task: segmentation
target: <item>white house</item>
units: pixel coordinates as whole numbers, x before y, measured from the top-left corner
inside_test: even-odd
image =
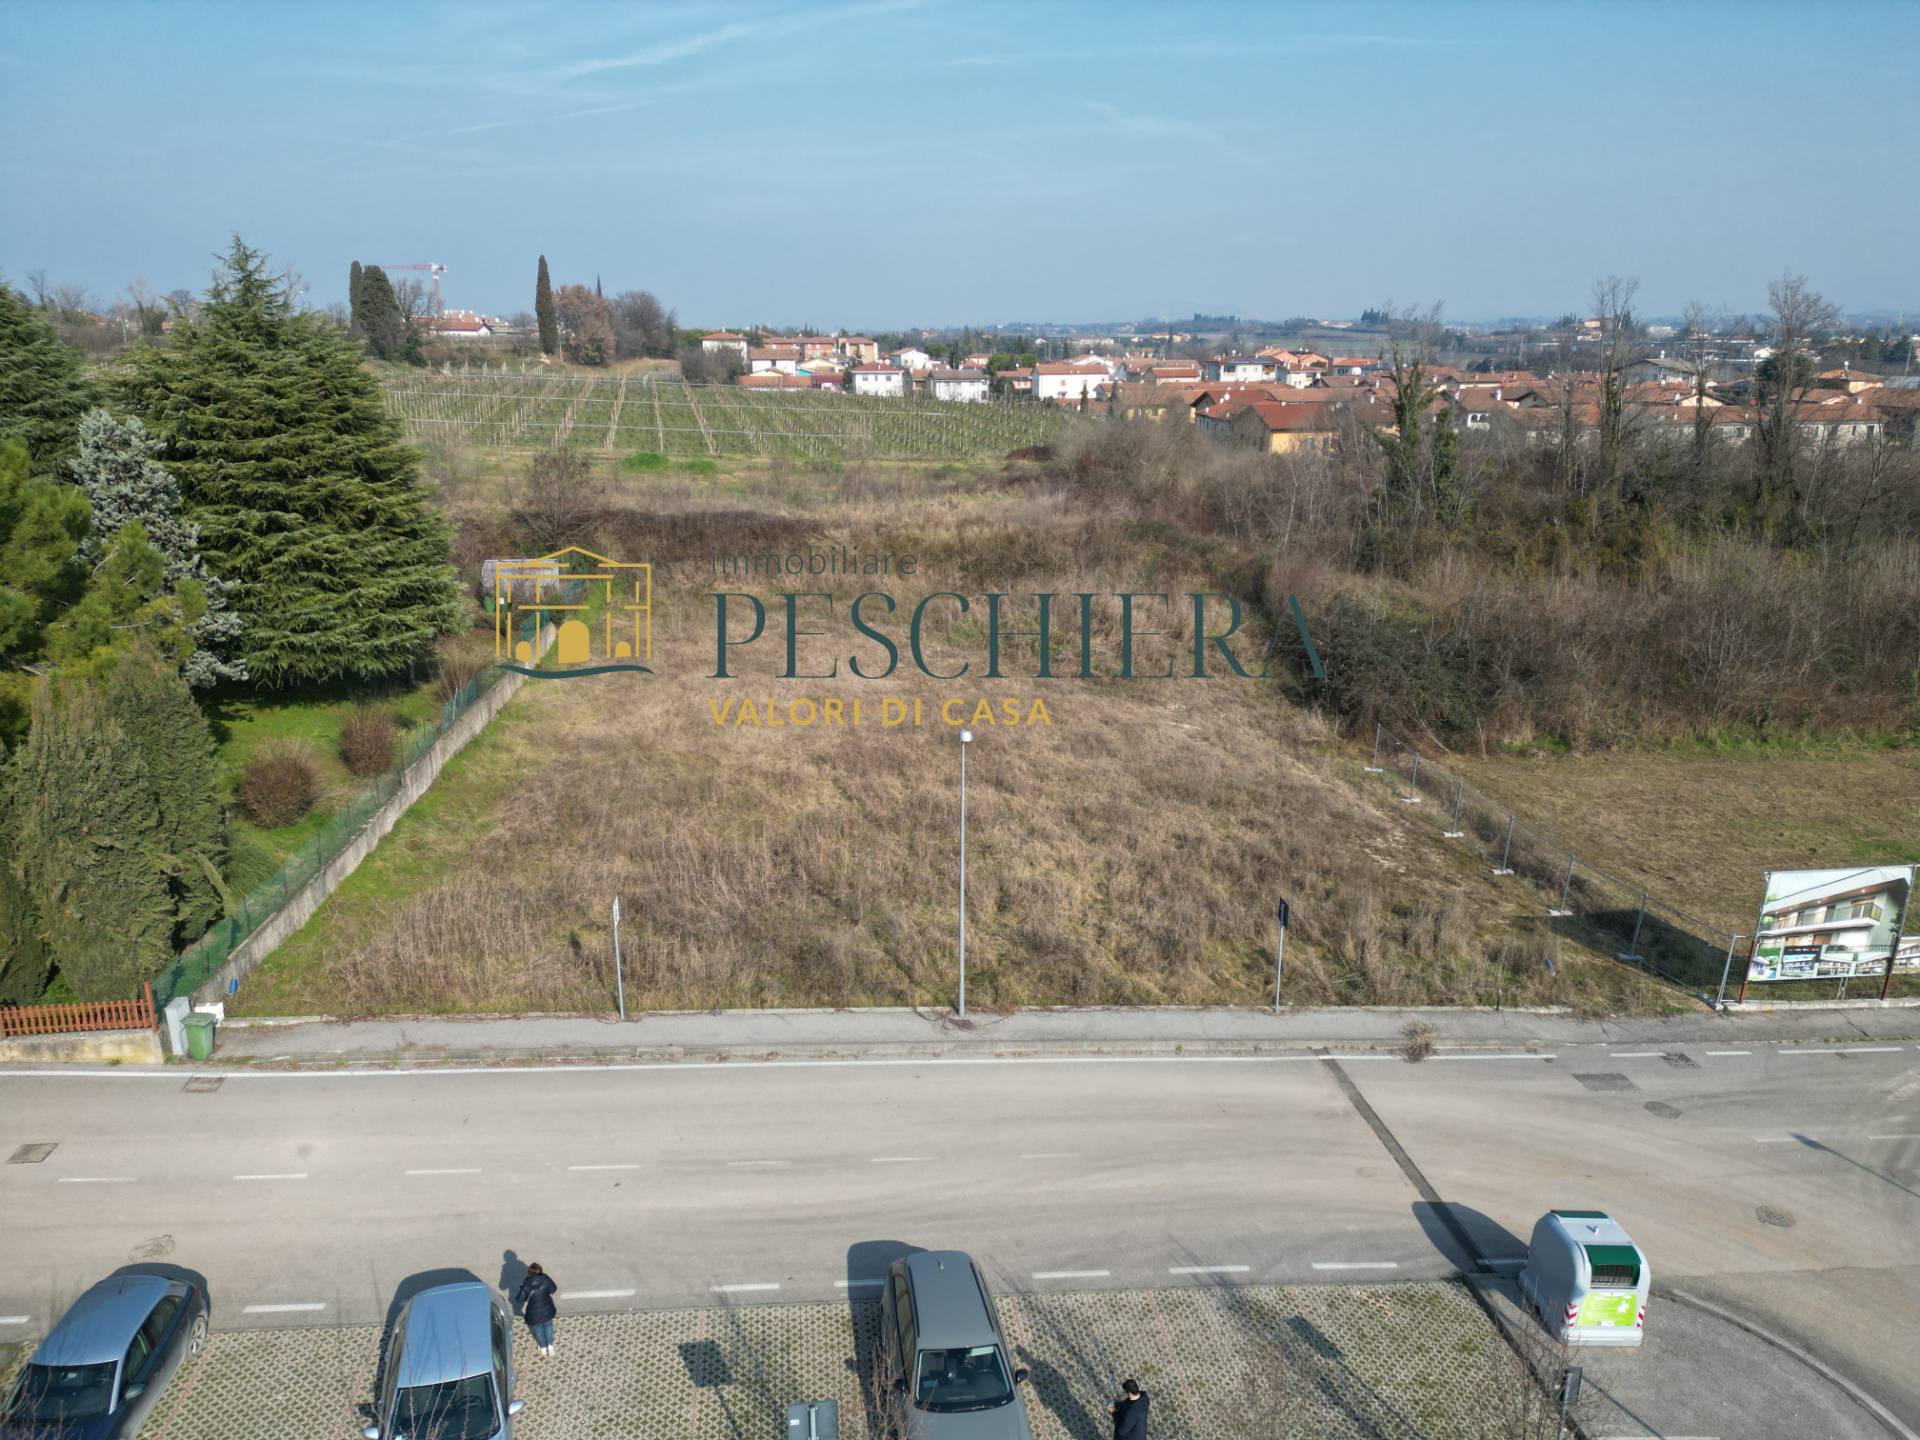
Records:
[[[929,384],[931,396],[938,400],[966,402],[983,402],[988,399],[989,377],[984,369],[962,368],[958,369],[936,369],[931,374]]]
[[[850,371],[852,393],[858,396],[900,397],[904,395],[906,374],[899,366],[881,363],[853,366]]]
[[[750,373],[758,374],[773,371],[785,374],[793,374],[797,369],[801,359],[800,349],[791,345],[770,345],[751,349],[746,353]]]
[[[426,318],[425,324],[435,334],[443,338],[459,340],[484,339],[490,338],[494,333],[490,324],[481,316],[468,312],[449,312],[440,316]]]
[[[1219,356],[1207,365],[1207,379],[1226,383],[1257,383],[1275,379],[1275,363],[1271,358],[1242,356]]]
[[[903,370],[925,370],[931,368],[934,357],[929,353],[914,347],[906,347],[892,353],[889,357],[892,363]]]
[[[1084,399],[1090,400],[1098,388],[1109,380],[1104,367],[1091,368],[1070,362],[1043,362],[1034,367],[1033,392],[1035,399],[1078,404]]]
[[[704,353],[711,354],[728,350],[735,352],[743,363],[748,360],[748,344],[745,336],[732,332],[721,331],[708,333],[702,336],[701,346]]]

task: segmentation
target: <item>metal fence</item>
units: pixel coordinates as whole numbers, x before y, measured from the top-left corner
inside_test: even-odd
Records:
[[[1743,935],[1727,931],[1677,908],[1642,884],[1618,877],[1579,857],[1568,845],[1534,826],[1521,822],[1511,808],[1496,802],[1378,726],[1369,770],[1394,786],[1401,801],[1431,817],[1447,841],[1475,848],[1487,861],[1494,874],[1528,881],[1543,894],[1551,920],[1598,934],[1616,958],[1690,990],[1716,1006],[1722,1004],[1736,959],[1744,965]]]
[[[154,1002],[162,1007],[177,996],[188,995],[223,967],[234,952],[344,850],[367,823],[398,791],[404,772],[432,747],[468,709],[504,677],[497,667],[489,666],[446,701],[436,722],[411,728],[404,737],[399,761],[339,811],[284,861],[276,873],[241,900],[153,981]],[[532,620],[523,626],[523,639],[532,636]]]

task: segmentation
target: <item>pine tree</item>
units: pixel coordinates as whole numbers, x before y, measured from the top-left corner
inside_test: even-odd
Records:
[[[536,315],[538,326],[540,347],[545,354],[552,355],[559,347],[559,334],[548,265],[545,255],[539,257],[536,289]]]
[[[97,387],[86,375],[80,353],[62,342],[42,311],[4,284],[0,284],[0,441],[16,436],[25,441],[35,473],[56,472],[73,447],[78,420],[97,400]]]
[[[364,337],[364,328],[362,322],[362,303],[361,291],[363,279],[363,270],[360,262],[356,259],[351,264],[349,280],[348,308],[349,312],[349,334],[357,338]]]
[[[158,826],[156,839],[163,852],[173,923],[171,944],[176,950],[198,938],[221,911],[221,900],[215,877],[226,869],[228,844],[212,735],[208,721],[178,673],[155,654],[135,652],[120,658],[103,688],[106,708],[138,752],[150,787]]]
[[[49,620],[76,598],[85,573],[72,563],[90,524],[85,497],[77,488],[48,476],[31,475],[26,444],[16,438],[0,441],[0,748],[9,745],[26,731],[32,675],[25,667],[41,658]]]
[[[444,521],[427,510],[415,451],[404,443],[355,344],[310,314],[297,314],[260,255],[237,239],[196,323],[180,324],[169,349],[137,351],[118,390],[123,401],[163,440],[208,568],[228,584],[231,605],[244,624],[238,653],[255,682],[276,686],[398,675],[425,654],[436,636],[456,629],[462,616]]]
[[[396,362],[405,360],[408,347],[408,329],[390,281],[380,266],[369,266],[362,272],[360,327],[368,346],[379,359]]]
[[[87,683],[40,682],[34,692],[30,738],[14,757],[10,802],[23,890],[48,952],[56,959],[61,976],[81,999],[128,998],[171,959],[174,913],[153,790],[139,749],[111,714],[97,686]]]
[[[92,530],[80,547],[79,559],[91,568],[100,562],[127,525],[137,522],[164,562],[163,592],[181,598],[182,610],[195,612],[188,628],[193,646],[181,665],[181,673],[194,688],[208,688],[221,681],[246,679],[245,663],[227,658],[238,648],[241,620],[227,609],[227,585],[209,573],[201,557],[198,528],[184,518],[178,481],[157,461],[163,445],[137,418],[122,422],[97,407],[80,422],[78,453],[68,466],[73,479],[84,492],[92,512]]]
[[[52,960],[40,935],[38,921],[25,892],[18,853],[11,848],[0,849],[0,1003],[28,1004],[40,999],[52,968]],[[12,836],[15,832],[10,800],[11,767],[0,767],[0,835]]]

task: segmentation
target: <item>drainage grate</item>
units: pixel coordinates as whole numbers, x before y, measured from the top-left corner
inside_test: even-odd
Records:
[[[1698,1064],[1689,1056],[1680,1052],[1666,1052],[1663,1056],[1666,1063],[1671,1067],[1681,1069],[1699,1069]]]
[[[195,1093],[216,1091],[221,1087],[224,1077],[216,1076],[196,1075],[187,1081],[184,1088],[186,1092]]]
[[[1671,1119],[1678,1118],[1682,1112],[1677,1108],[1664,1102],[1656,1101],[1646,1102],[1643,1108],[1650,1113],[1661,1118]]]
[[[1573,1077],[1589,1090],[1596,1091],[1635,1091],[1638,1087],[1623,1073],[1575,1073]]]
[[[44,1161],[54,1150],[58,1142],[38,1142],[25,1144],[17,1148],[9,1158],[8,1164],[36,1164]]]

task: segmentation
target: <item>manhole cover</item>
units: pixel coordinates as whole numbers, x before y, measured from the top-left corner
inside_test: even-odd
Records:
[[[1589,1090],[1596,1091],[1634,1091],[1638,1087],[1623,1073],[1574,1073],[1574,1078]]]
[[[1795,1218],[1791,1213],[1765,1206],[1759,1206],[1755,1211],[1757,1218],[1764,1224],[1781,1228],[1792,1228],[1796,1222]]]
[[[141,1242],[130,1249],[128,1256],[129,1261],[143,1261],[160,1259],[174,1252],[176,1240],[169,1234],[164,1234]]]
[[[38,1142],[20,1145],[12,1154],[7,1163],[12,1164],[33,1164],[42,1162],[53,1152],[58,1142]]]
[[[186,1092],[209,1092],[218,1090],[222,1085],[224,1077],[216,1076],[197,1075],[189,1079],[184,1088]]]
[[[1689,1056],[1680,1052],[1666,1052],[1663,1057],[1666,1063],[1673,1068],[1686,1069],[1699,1069],[1697,1063]]]
[[[1673,1119],[1678,1117],[1682,1112],[1677,1108],[1664,1102],[1652,1101],[1645,1104],[1644,1108],[1650,1113],[1661,1118]]]

